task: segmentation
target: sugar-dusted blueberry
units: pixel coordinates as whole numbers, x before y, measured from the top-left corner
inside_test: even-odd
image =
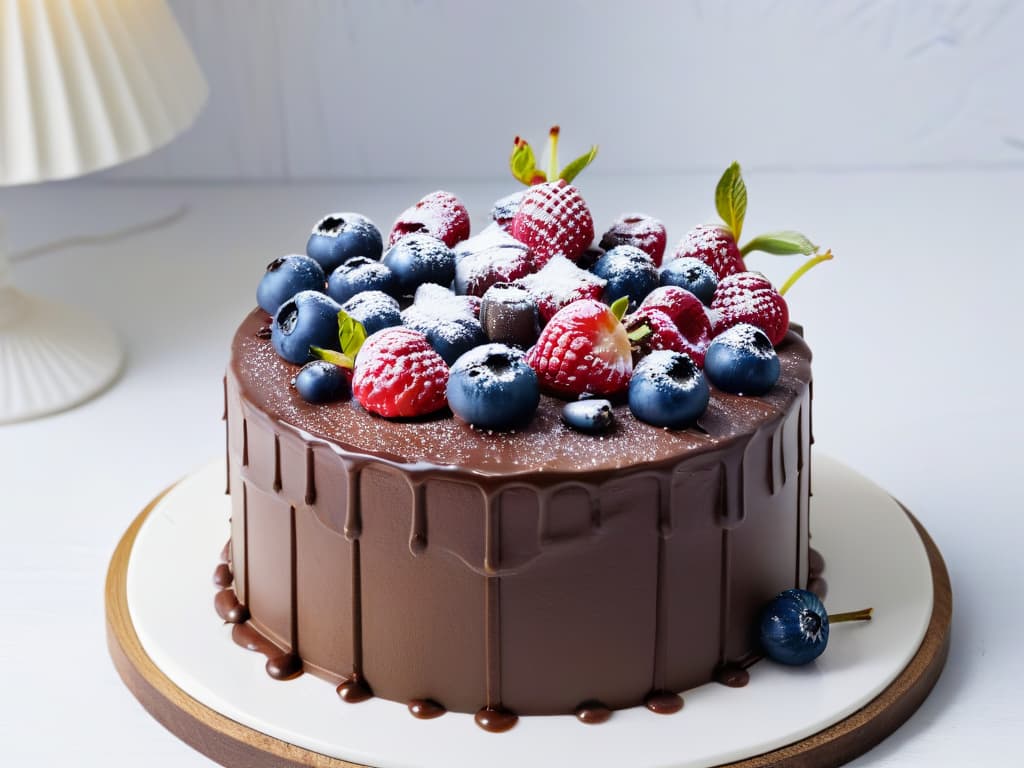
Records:
[[[324,291],[325,279],[324,272],[319,263],[305,255],[293,254],[276,259],[269,264],[257,288],[257,304],[272,316],[282,304],[298,292],[306,290]]]
[[[480,322],[489,340],[519,347],[525,349],[531,346],[537,339],[540,333],[537,303],[528,291],[523,288],[505,283],[498,283],[491,286],[482,297],[480,312]]]
[[[825,650],[829,636],[829,616],[824,606],[817,596],[808,591],[800,589],[789,589],[776,596],[765,608],[760,618],[759,631],[760,642],[765,655],[778,662],[789,665],[802,665],[811,662]]]
[[[362,291],[380,291],[391,295],[395,290],[395,279],[390,269],[381,262],[363,257],[357,257],[347,261],[335,269],[328,278],[327,293],[339,303],[343,303]]]
[[[606,281],[602,296],[603,302],[610,304],[624,296],[628,296],[630,300],[630,309],[634,309],[651,291],[658,287],[659,281],[658,273],[650,256],[638,248],[628,245],[619,245],[604,253],[595,264],[592,270],[594,274]]]
[[[361,292],[348,300],[340,307],[354,319],[363,325],[367,335],[372,334],[384,328],[401,325],[402,319],[399,304],[393,297],[381,291],[373,290]]]
[[[338,331],[340,305],[324,293],[308,290],[295,294],[278,308],[271,329],[271,341],[278,354],[290,363],[303,364],[315,358],[309,347],[315,346],[326,349],[340,350]]]
[[[351,387],[348,373],[339,366],[324,360],[317,359],[306,363],[296,376],[293,383],[302,399],[310,403],[325,403],[348,399],[351,395]]]
[[[523,198],[527,190],[523,189],[505,196],[497,200],[493,205],[490,214],[491,219],[501,228],[506,231],[510,230],[516,213]]]
[[[434,348],[449,365],[470,349],[487,342],[487,338],[477,316],[476,297],[457,296],[442,286],[426,282],[417,289],[413,304],[402,311],[401,317],[403,324],[424,334]]]
[[[779,360],[769,338],[761,329],[749,324],[739,324],[725,331],[713,339],[706,352],[704,364],[706,374],[713,384],[723,391],[735,394],[760,396],[768,392],[778,380],[781,368]]]
[[[452,283],[455,271],[455,256],[451,249],[440,240],[428,235],[414,233],[402,237],[383,255],[383,262],[395,275],[397,295],[412,296],[421,284],[432,282],[446,287]]]
[[[590,434],[599,434],[607,432],[614,426],[614,414],[611,402],[605,399],[595,398],[586,398],[567,403],[563,408],[561,414],[562,421],[575,430]]]
[[[628,397],[630,410],[639,419],[655,426],[679,429],[692,425],[705,411],[710,397],[709,387],[701,371],[687,354],[668,350],[655,350],[638,363],[629,382]]]
[[[672,260],[663,266],[660,272],[660,284],[664,286],[673,285],[689,291],[699,298],[705,306],[710,306],[718,281],[717,277],[711,266],[695,258],[689,257],[684,257]]]
[[[537,376],[526,362],[524,351],[502,344],[491,343],[476,347],[460,356],[451,367],[447,388],[448,405],[457,417],[477,428],[489,430],[508,430],[523,426],[531,420],[539,403],[540,391]]]
[[[379,261],[383,250],[383,239],[381,233],[371,220],[359,214],[350,212],[331,213],[320,219],[314,227],[306,246],[307,255],[319,262],[327,275],[341,264],[353,258],[363,257]]]

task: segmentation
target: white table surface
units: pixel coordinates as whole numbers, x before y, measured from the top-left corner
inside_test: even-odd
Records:
[[[127,369],[111,390],[75,411],[0,429],[0,756],[3,765],[211,766],[146,715],[116,675],[105,648],[102,586],[109,556],[126,526],[156,493],[223,450],[221,377],[234,327],[252,303],[264,264],[285,252],[302,250],[310,226],[323,213],[338,209],[363,211],[385,228],[399,211],[438,185],[462,195],[478,229],[492,200],[512,188],[505,182],[438,180],[436,184],[146,185],[82,182],[0,190],[12,251],[68,236],[101,233],[162,215],[185,202],[189,214],[166,229],[99,246],[74,247],[19,263],[13,277],[25,289],[85,306],[111,319],[128,348]],[[798,226],[839,256],[807,276],[788,296],[794,319],[805,324],[815,357],[817,445],[885,486],[921,518],[946,557],[955,590],[953,641],[949,664],[932,695],[905,726],[853,766],[1022,765],[1024,603],[1017,590],[1024,508],[1016,489],[1024,470],[1021,405],[1024,263],[1019,229],[1024,182],[1021,171],[820,174],[750,174],[749,232]],[[710,218],[714,175],[655,178],[581,178],[599,228],[625,210],[644,210],[666,220],[672,242],[690,225]],[[748,263],[779,280],[796,267],[797,260],[757,254]]]

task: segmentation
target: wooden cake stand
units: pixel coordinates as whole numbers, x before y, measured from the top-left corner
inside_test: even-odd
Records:
[[[137,517],[125,533],[111,559],[105,589],[108,646],[116,668],[127,687],[153,717],[186,743],[223,766],[254,768],[313,766],[320,768],[366,768],[371,763],[351,761],[299,746],[230,716],[187,693],[180,670],[170,674],[155,662],[139,636],[151,637],[163,630],[142,623],[131,609],[129,578],[131,559],[145,554],[138,545],[140,533],[155,514],[171,503],[179,488],[202,475],[223,480],[223,464],[212,465],[161,493]],[[948,653],[952,606],[951,584],[942,556],[925,529],[903,506],[890,502],[896,516],[906,516],[924,548],[920,568],[930,572],[931,596],[930,615],[922,613],[923,638],[907,664],[893,670],[894,677],[879,693],[851,713],[791,743],[755,755],[701,763],[736,768],[787,768],[840,765],[866,752],[902,725],[926,698],[939,677]],[[382,726],[386,734],[394,725],[409,729],[412,721],[427,736],[424,746],[424,765],[460,766],[473,764],[472,756],[449,757],[447,748],[431,750],[429,729],[459,716],[450,714],[437,721],[415,721],[397,705],[381,711],[396,720]],[[694,701],[677,716],[661,717],[631,710],[616,714],[607,725],[586,728],[571,718],[535,718],[546,721],[562,721],[575,748],[620,718],[622,733],[631,728],[629,716],[649,715],[661,725],[711,705],[694,695]],[[815,467],[815,514],[829,499],[833,478],[848,473],[857,482],[869,483],[839,464],[824,457]],[[482,734],[467,715],[455,740],[473,742],[504,753],[507,737],[523,727],[523,720],[509,735]],[[223,504],[223,537],[197,543],[207,567],[202,576],[207,583],[227,531],[227,502],[222,494],[209,502],[216,509]],[[557,729],[547,728],[528,761],[534,766],[564,764],[564,757],[549,757],[548,743]],[[772,664],[763,662],[752,669],[751,689],[760,684],[774,686]],[[213,610],[213,588],[208,584],[206,593],[196,597],[208,608],[207,622],[219,624]],[[375,766],[420,764],[407,754],[380,760]],[[335,707],[342,718],[350,705],[328,700],[327,707]],[[232,646],[221,652],[246,656],[245,650]],[[333,697],[332,686],[317,680],[317,684]],[[849,624],[832,632],[833,644]],[[447,744],[452,745],[452,723],[448,723]],[[688,741],[678,740],[680,752],[686,751]],[[830,552],[825,548],[826,563],[831,564]],[[823,659],[833,652],[831,643]],[[842,609],[866,607],[843,605]],[[193,488],[193,493],[210,491]]]

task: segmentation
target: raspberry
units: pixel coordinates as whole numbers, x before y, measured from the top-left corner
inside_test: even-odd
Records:
[[[608,250],[620,245],[629,245],[640,249],[650,256],[655,266],[660,268],[666,247],[667,236],[665,226],[658,220],[644,214],[635,213],[621,215],[604,234],[600,242],[601,249]]]
[[[601,297],[606,281],[585,270],[579,268],[564,257],[559,256],[552,259],[539,271],[519,279],[516,284],[526,289],[536,301],[541,318],[546,321],[552,318],[559,310],[575,301],[588,298],[596,299]]]
[[[533,252],[538,267],[543,267],[554,255],[561,255],[575,262],[591,244],[594,238],[593,220],[585,202],[576,187],[560,180],[532,186],[524,195],[514,218],[511,231],[514,237],[529,246]]]
[[[712,338],[712,326],[702,302],[690,292],[676,286],[662,286],[651,292],[638,309],[638,313],[653,309],[661,310],[672,320],[687,344],[681,351],[687,352],[699,366],[703,364],[703,357]]]
[[[730,231],[719,225],[700,225],[690,230],[679,243],[673,252],[672,259],[683,258],[695,258],[711,266],[719,280],[726,276],[744,271],[746,267],[734,237]]]
[[[448,366],[422,333],[401,327],[391,327],[371,335],[360,349],[355,362],[352,386],[354,396],[366,410],[389,418],[421,416],[438,410],[446,406],[446,389],[449,373]]]
[[[576,396],[585,392],[600,395],[612,395],[626,390],[632,371],[632,361],[630,343],[624,326],[608,306],[594,299],[584,299],[568,305],[553,316],[527,355],[527,362],[535,370],[542,387],[555,394]]]
[[[717,314],[715,329],[716,335],[740,323],[748,323],[763,330],[773,345],[778,345],[786,335],[789,324],[789,313],[786,301],[763,275],[753,272],[742,272],[724,278],[717,287],[711,307]]]
[[[389,237],[389,246],[408,234],[419,233],[430,235],[442,241],[450,248],[470,236],[470,218],[467,210],[460,200],[453,194],[440,190],[429,194],[401,214],[394,224]]]
[[[645,326],[650,329],[650,333],[633,342],[633,359],[634,365],[651,352],[658,350],[667,350],[687,353],[698,367],[703,367],[707,343],[700,345],[692,343],[681,333],[672,318],[662,309],[651,307],[644,307],[628,316],[623,321],[628,333],[632,336],[634,332]]]

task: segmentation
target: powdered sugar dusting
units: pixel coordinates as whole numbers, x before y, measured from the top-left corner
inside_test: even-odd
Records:
[[[540,313],[545,320],[549,320],[558,310],[572,302],[580,299],[600,297],[606,282],[592,273],[577,267],[574,263],[562,256],[557,256],[552,258],[537,272],[520,279],[516,282],[530,292],[537,302]]]

